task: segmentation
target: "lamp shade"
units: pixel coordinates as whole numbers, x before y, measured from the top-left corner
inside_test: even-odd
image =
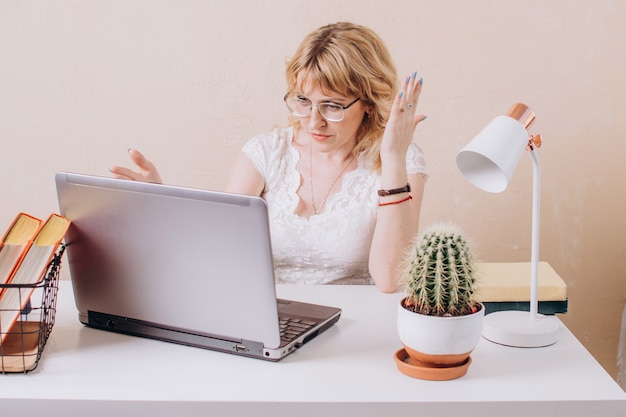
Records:
[[[464,148],[458,153],[456,158],[457,166],[465,177],[475,186],[487,192],[497,193],[505,190],[516,167],[529,142],[529,134],[525,126],[518,120],[508,115],[497,117],[489,124]]]

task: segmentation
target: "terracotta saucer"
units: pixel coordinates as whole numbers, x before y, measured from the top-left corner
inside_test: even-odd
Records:
[[[415,364],[408,355],[404,348],[403,348],[395,352],[394,358],[399,370],[406,375],[416,378],[427,380],[440,381],[456,379],[466,374],[471,362],[471,357],[468,357],[466,361],[457,366],[445,367],[438,367],[434,365],[423,362],[419,362],[419,364]]]

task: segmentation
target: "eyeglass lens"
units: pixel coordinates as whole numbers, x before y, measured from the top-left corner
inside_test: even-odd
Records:
[[[309,100],[301,96],[295,95],[285,97],[285,101],[288,107],[293,114],[299,117],[305,117],[309,116],[312,110],[313,106],[316,106],[321,115],[326,119],[330,121],[340,121],[344,119],[346,109],[360,99],[357,99],[345,107],[335,103],[329,102],[325,102],[314,104]]]

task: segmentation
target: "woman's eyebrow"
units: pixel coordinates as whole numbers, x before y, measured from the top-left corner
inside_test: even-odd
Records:
[[[340,104],[340,102],[344,102],[349,101],[349,98],[337,97],[335,98],[325,98],[321,100],[320,99],[320,103],[327,103]],[[305,95],[297,92],[295,92],[295,96],[296,95],[311,102],[313,101]]]

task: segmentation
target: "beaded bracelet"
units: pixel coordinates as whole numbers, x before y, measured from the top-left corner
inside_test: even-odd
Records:
[[[379,203],[378,206],[380,207],[389,205],[393,205],[402,203],[407,201],[412,200],[412,196],[410,194],[409,196],[401,200],[383,203]]]

